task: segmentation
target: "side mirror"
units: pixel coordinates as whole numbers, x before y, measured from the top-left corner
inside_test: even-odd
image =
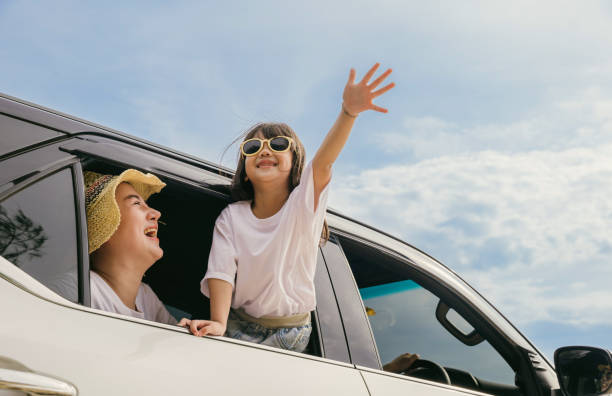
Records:
[[[555,367],[560,386],[565,396],[576,396],[605,395],[612,394],[612,356],[609,351],[602,349],[590,347],[576,346],[558,348],[554,355]]]

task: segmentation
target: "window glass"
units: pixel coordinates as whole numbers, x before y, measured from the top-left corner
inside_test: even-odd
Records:
[[[78,302],[77,249],[75,207],[71,169],[65,169],[46,178],[9,197],[0,203],[0,255],[14,264],[66,299],[74,302]]]
[[[479,379],[506,385],[514,385],[514,371],[490,344],[485,340],[474,346],[465,345],[444,328],[436,318],[436,308],[440,299],[409,276],[409,268],[406,264],[370,248],[345,240],[342,245],[355,277],[372,328],[382,364],[385,365],[403,353],[417,353],[421,359],[432,361],[447,369],[451,381],[454,385],[471,387],[469,383],[465,383],[466,372]],[[473,327],[455,311],[451,310],[446,317],[465,335],[473,331]]]

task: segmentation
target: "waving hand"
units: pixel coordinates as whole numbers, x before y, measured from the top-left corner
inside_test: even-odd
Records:
[[[342,150],[349,136],[357,115],[363,111],[370,110],[387,113],[387,109],[375,105],[371,102],[377,97],[392,89],[396,85],[392,82],[377,90],[378,86],[388,77],[392,70],[388,69],[372,82],[370,80],[380,65],[376,63],[359,82],[355,83],[356,70],[350,69],[349,78],[343,92],[343,100],[342,109],[336,121],[326,136],[312,161],[314,185],[314,200],[316,209],[320,194],[331,178],[331,170],[333,164]]]
[[[378,68],[380,64],[376,63],[365,75],[359,83],[355,83],[356,72],[354,68],[350,70],[348,81],[344,89],[343,96],[344,104],[343,102],[344,109],[349,115],[355,117],[360,113],[367,110],[372,110],[384,113],[387,113],[387,109],[378,106],[372,103],[373,99],[392,89],[396,84],[390,83],[376,91],[377,87],[391,74],[392,70],[388,69],[371,83],[369,82]]]

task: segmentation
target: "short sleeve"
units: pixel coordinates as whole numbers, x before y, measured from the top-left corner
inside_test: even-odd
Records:
[[[98,309],[110,312],[116,312],[113,306],[108,301],[108,299],[104,298],[104,287],[105,285],[100,282],[104,282],[98,274],[93,271],[90,271],[90,290],[91,300],[90,304],[92,308]]]
[[[210,278],[225,280],[234,287],[237,268],[237,258],[231,224],[230,212],[228,207],[220,214],[215,223],[212,244],[209,255],[207,272],[201,282],[201,291],[205,296],[210,297],[210,291],[206,280]]]
[[[295,201],[294,204],[300,217],[304,219],[305,223],[313,226],[315,233],[320,233],[322,228],[327,206],[330,182],[329,181],[320,193],[316,211],[314,209],[315,205],[314,188],[314,180],[313,175],[312,162],[309,162],[303,171],[301,176],[300,183],[293,192]]]
[[[142,300],[145,308],[144,309],[145,319],[165,324],[176,325],[177,323],[176,319],[170,314],[164,305],[152,289],[146,283],[142,283]]]
[[[157,313],[155,321],[160,323],[164,323],[172,325],[176,325],[177,321],[175,317],[171,315],[165,307],[165,306],[161,305],[160,308]]]

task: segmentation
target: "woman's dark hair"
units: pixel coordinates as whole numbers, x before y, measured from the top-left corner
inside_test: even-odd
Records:
[[[265,140],[278,136],[286,136],[292,138],[294,143],[291,148],[292,156],[292,166],[289,177],[289,194],[299,184],[305,161],[305,150],[303,145],[297,135],[290,126],[284,123],[258,123],[247,130],[242,136],[244,141],[253,138],[259,131]],[[233,200],[250,200],[254,199],[254,191],[251,181],[247,179],[246,175],[245,162],[246,157],[239,151],[239,157],[236,171],[234,175],[230,189]],[[329,229],[325,219],[321,237],[322,241],[327,241],[329,238]]]

